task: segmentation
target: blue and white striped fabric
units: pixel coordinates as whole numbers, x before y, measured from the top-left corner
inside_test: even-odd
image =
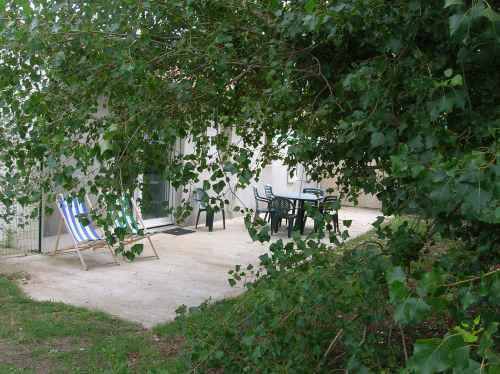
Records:
[[[86,226],[82,224],[78,218],[81,215],[86,215],[89,213],[86,205],[77,198],[72,199],[70,203],[61,196],[59,196],[57,201],[60,211],[63,216],[67,226],[75,240],[80,243],[80,242],[95,241],[103,239],[97,232],[91,223]]]

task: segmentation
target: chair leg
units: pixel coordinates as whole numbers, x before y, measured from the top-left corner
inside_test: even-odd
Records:
[[[118,258],[112,248],[108,243],[106,243],[106,247],[107,247],[110,253],[113,258],[114,262],[118,265],[120,265],[119,259]]]
[[[211,232],[213,231],[214,221],[214,217],[215,213],[213,210],[209,209],[208,208],[205,212],[206,216],[206,227],[208,227],[208,231]]]
[[[225,211],[223,208],[222,211],[223,225],[223,229],[226,229],[225,216]]]
[[[156,250],[155,246],[154,246],[150,236],[147,236],[148,241],[157,259],[161,259],[160,258]]]
[[[199,210],[197,216],[197,217],[195,226],[196,230],[199,222],[199,219],[201,214],[201,210]]]
[[[271,233],[273,233],[277,232],[277,218],[274,213],[271,213]]]
[[[291,238],[292,234],[293,227],[294,221],[294,219],[293,218],[289,218],[288,221],[288,238]]]
[[[303,234],[305,229],[306,219],[307,221],[307,216],[303,216],[305,217],[299,222],[300,227],[300,231],[302,235]]]
[[[79,249],[75,246],[76,251],[79,257],[83,270],[86,271],[88,270],[88,266],[87,266]]]
[[[52,255],[54,255],[58,252],[57,251],[59,248],[60,239],[62,231],[63,222],[62,218],[59,223],[57,235],[55,247],[52,253]]]

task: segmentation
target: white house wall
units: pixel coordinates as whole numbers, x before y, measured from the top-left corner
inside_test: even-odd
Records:
[[[288,170],[286,166],[279,161],[274,161],[263,170],[258,181],[253,180],[249,186],[243,189],[234,190],[234,195],[228,187],[225,191],[225,197],[229,202],[229,206],[226,206],[226,217],[229,218],[241,215],[241,213],[235,211],[235,207],[255,209],[255,202],[252,185],[256,185],[263,196],[264,184],[270,184],[273,188],[273,192],[300,192],[305,187],[318,187],[318,184],[306,181],[300,174],[295,182],[290,182],[288,176]],[[202,186],[203,180],[210,179],[210,173],[205,172],[200,175],[200,182],[192,186],[188,193],[180,193],[178,198],[183,198],[187,200],[192,200],[194,189]],[[194,152],[194,145],[189,139],[185,139],[183,145],[183,154],[189,154]],[[196,208],[190,218],[185,221],[185,224],[193,224],[197,213]],[[233,130],[231,137],[231,142],[236,145],[239,141],[239,138]],[[237,182],[234,176],[230,178],[230,184],[233,189]],[[212,128],[208,130],[208,135],[213,136],[217,134],[216,130]],[[215,221],[222,220],[221,214],[215,214]],[[254,163],[255,163],[259,154],[254,154]]]

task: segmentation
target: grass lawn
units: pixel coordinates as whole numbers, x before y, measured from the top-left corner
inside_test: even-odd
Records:
[[[233,324],[230,320],[250,309],[258,299],[258,292],[252,290],[236,298],[202,305],[197,313],[193,313],[174,322],[160,325],[151,330],[147,330],[136,324],[119,319],[103,313],[58,303],[33,301],[24,295],[15,282],[19,275],[5,276],[0,275],[0,373],[175,373],[198,372],[197,365],[202,365],[206,357],[193,357],[188,350],[194,339],[198,343],[206,338],[210,341],[210,335],[216,335],[224,323]],[[369,233],[349,242],[348,247],[353,247],[374,235]],[[219,347],[211,344],[206,351],[217,355]]]
[[[107,314],[70,306],[61,303],[43,302],[35,302],[26,297],[12,280],[0,276],[0,373],[150,373],[186,373],[182,361],[177,359],[184,339],[173,336],[163,339],[136,324],[117,319]]]

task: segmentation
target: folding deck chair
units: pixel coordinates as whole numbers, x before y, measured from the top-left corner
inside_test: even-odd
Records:
[[[59,225],[55,248],[51,254],[53,255],[70,252],[75,252],[78,254],[83,270],[89,270],[82,255],[81,251],[92,249],[93,250],[105,248],[110,252],[115,263],[119,263],[112,248],[96,229],[90,219],[86,225],[82,223],[80,217],[88,215],[90,203],[86,197],[86,203],[77,198],[66,200],[63,195],[58,195],[56,203],[61,215],[61,220]],[[63,221],[74,242],[74,248],[59,249],[60,238],[62,233]]]
[[[149,232],[146,227],[142,218],[142,216],[134,200],[126,195],[124,195],[117,200],[115,209],[116,213],[115,223],[115,228],[126,230],[127,236],[124,241],[125,246],[144,239],[147,239],[155,255],[150,257],[155,257],[159,260],[159,256],[153,243],[151,237],[154,233]]]

